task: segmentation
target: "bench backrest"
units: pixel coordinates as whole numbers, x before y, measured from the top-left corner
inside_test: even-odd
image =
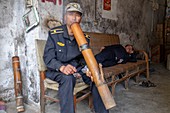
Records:
[[[100,53],[99,52],[102,46],[111,45],[115,44],[119,44],[120,43],[119,36],[115,34],[111,34],[97,33],[90,32],[86,32],[84,33],[90,36],[90,47],[91,47],[94,54]]]
[[[90,47],[91,47],[94,54],[97,54],[100,50],[102,46],[110,45],[115,44],[119,44],[120,42],[118,35],[112,34],[107,34],[97,33],[88,32],[84,33],[87,34],[91,37],[90,40],[91,40],[90,43]],[[47,69],[44,63],[43,58],[44,50],[46,42],[46,40],[37,39],[35,40],[36,50],[38,65],[39,72],[40,71],[45,71]]]

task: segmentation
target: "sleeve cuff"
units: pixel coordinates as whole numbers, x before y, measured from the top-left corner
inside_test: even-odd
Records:
[[[59,64],[58,66],[57,64],[56,71],[61,71],[59,70],[62,65],[63,67],[63,64]]]

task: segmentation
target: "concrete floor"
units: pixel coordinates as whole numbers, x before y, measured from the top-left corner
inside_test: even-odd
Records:
[[[121,83],[117,84],[116,88],[115,97],[114,97],[117,104],[117,106],[111,109],[110,108],[110,113],[170,113],[170,71],[166,69],[163,65],[152,64],[151,67],[150,78],[151,82],[155,83],[157,87],[150,87],[148,88],[140,86],[131,79],[129,83],[129,88],[128,90],[124,89],[123,84],[124,83]],[[85,100],[77,104],[77,113],[92,113],[88,107],[88,102],[89,101]],[[59,107],[58,103],[54,103],[46,106],[46,113],[59,113]],[[7,113],[16,113],[15,105],[15,101],[7,104]],[[37,108],[32,106],[26,105],[26,111],[23,113],[39,113]],[[141,79],[139,80],[143,80],[146,78],[140,77]]]

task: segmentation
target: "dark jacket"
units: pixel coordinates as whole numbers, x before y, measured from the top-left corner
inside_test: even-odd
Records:
[[[74,66],[79,70],[80,70],[80,68],[84,62],[83,56],[79,50],[79,48],[75,39],[75,38],[69,36],[68,33],[66,25],[62,25],[64,26],[61,26],[54,28],[49,31],[49,34],[44,51],[44,56],[43,56],[45,64],[46,64],[47,68],[46,76],[51,79],[54,80],[57,75],[62,73],[59,70],[62,65],[65,65],[70,64]],[[87,38],[88,43],[89,42],[89,38]]]
[[[105,49],[103,49],[99,54],[95,55],[95,57],[98,63],[100,63],[104,66],[102,67],[107,67],[115,65],[119,63],[134,62],[136,62],[137,61],[136,56],[136,54],[135,53],[129,54],[128,54],[123,46],[119,44],[114,45],[106,46],[105,45]]]

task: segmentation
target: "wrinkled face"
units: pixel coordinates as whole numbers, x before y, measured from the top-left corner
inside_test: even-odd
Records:
[[[64,19],[65,19],[65,23],[68,24],[66,25],[70,27],[72,23],[76,22],[79,23],[80,23],[81,19],[82,18],[80,13],[75,11],[70,11],[72,12],[66,12]]]
[[[125,47],[127,53],[129,53],[129,54],[133,53],[133,47],[130,45],[129,45]]]

